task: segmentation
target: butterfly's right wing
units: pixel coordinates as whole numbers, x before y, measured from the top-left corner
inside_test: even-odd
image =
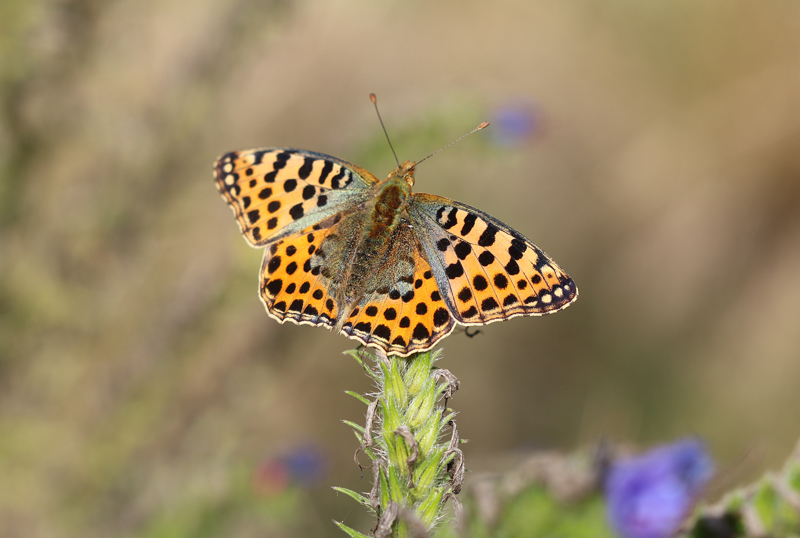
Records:
[[[446,301],[458,323],[465,325],[481,325],[522,315],[544,315],[564,309],[577,298],[578,290],[571,278],[545,253],[520,233],[493,217],[471,206],[431,194],[414,194],[408,210],[422,249],[430,263],[442,296]]]
[[[351,209],[370,197],[369,188],[380,181],[376,177],[364,169],[332,156],[303,150],[283,148],[260,148],[227,153],[218,158],[214,166],[214,174],[217,187],[233,211],[241,231],[251,246],[261,247],[300,232],[334,215]]]

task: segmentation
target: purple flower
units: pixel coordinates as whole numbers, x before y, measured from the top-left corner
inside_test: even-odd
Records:
[[[324,454],[316,447],[312,445],[300,446],[292,452],[284,456],[283,460],[291,478],[298,484],[305,487],[311,487],[321,480],[325,475],[327,468],[327,462]]]
[[[689,439],[656,448],[640,456],[621,459],[611,464],[605,479],[605,492],[610,523],[619,535],[625,538],[668,538],[675,535],[695,504],[699,495],[713,473],[713,464],[700,440]]]
[[[507,105],[497,109],[493,112],[491,122],[492,128],[489,132],[496,145],[507,147],[519,146],[534,135],[540,128],[541,120],[539,111],[532,105],[527,103],[516,103]]]
[[[327,459],[323,451],[314,445],[308,444],[306,445],[299,445],[281,455],[263,461],[257,468],[253,476],[253,481],[255,489],[264,495],[271,496],[281,492],[291,485],[307,488],[311,488],[323,478],[327,471]]]

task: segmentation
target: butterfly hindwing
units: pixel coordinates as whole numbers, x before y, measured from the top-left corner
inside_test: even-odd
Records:
[[[520,315],[543,315],[563,309],[577,298],[578,291],[570,277],[559,268],[551,258],[522,235],[498,220],[475,208],[438,196],[427,194],[414,194],[409,205],[409,212],[426,256],[430,262],[440,290],[446,298],[456,320],[463,325],[479,325]]]
[[[379,181],[371,173],[335,157],[309,151],[284,148],[261,148],[228,153],[220,157],[213,166],[217,187],[232,209],[243,234],[252,246],[262,246],[296,233],[333,215],[351,208],[369,198],[368,188]]]
[[[335,224],[321,228],[314,226],[306,229],[299,233],[273,243],[266,248],[261,270],[260,291],[261,298],[270,316],[281,322],[288,320],[298,324],[333,327],[338,313],[338,304],[330,292],[330,280],[320,271],[324,265],[324,258],[318,255],[321,251],[320,247],[336,228]]]
[[[400,225],[390,242],[395,246],[382,265],[384,269],[371,285],[371,289],[360,303],[349,315],[342,329],[347,335],[360,341],[366,345],[384,349],[387,353],[402,356],[429,349],[439,340],[451,333],[455,325],[455,321],[441,295],[432,269],[420,249],[420,245],[415,239],[412,226]]]

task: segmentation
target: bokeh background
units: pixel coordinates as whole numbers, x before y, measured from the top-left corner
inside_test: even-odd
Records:
[[[358,443],[340,419],[363,420],[363,406],[342,391],[371,389],[355,361],[341,354],[355,343],[320,329],[277,324],[266,315],[256,293],[261,252],[247,247],[211,179],[211,163],[224,151],[270,145],[311,149],[348,159],[383,177],[395,166],[367,95],[374,91],[400,159],[418,160],[485,120],[494,124],[423,164],[417,172],[417,188],[475,205],[520,230],[555,258],[580,286],[580,300],[558,315],[493,324],[471,339],[457,332],[444,341],[443,366],[460,378],[463,387],[454,400],[469,469],[479,472],[507,453],[543,447],[569,450],[604,438],[643,445],[689,434],[702,436],[731,480],[778,464],[800,433],[800,3],[716,0],[655,2],[624,0],[408,2],[248,0],[2,0],[0,12],[0,537],[341,536],[330,518],[368,529],[362,508],[328,487],[370,488],[351,460]]]

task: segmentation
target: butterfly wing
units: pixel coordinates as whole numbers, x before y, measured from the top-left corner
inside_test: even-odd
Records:
[[[546,254],[521,234],[486,213],[465,204],[430,194],[414,194],[410,203],[408,211],[425,255],[431,266],[440,291],[456,320],[463,325],[480,325],[521,315],[542,315],[552,313],[565,308],[577,298],[578,290],[571,278]]]
[[[260,296],[269,315],[282,323],[287,320],[297,324],[333,327],[338,314],[338,306],[331,292],[331,281],[323,270],[326,258],[321,247],[336,233],[339,220],[335,216],[287,237],[273,242],[265,251],[260,277]]]
[[[428,349],[453,330],[455,322],[440,293],[430,265],[422,254],[412,228],[407,222],[400,224],[389,239],[390,248],[386,250],[378,268],[364,284],[363,296],[353,308],[342,313],[341,328],[342,333],[367,345],[385,350],[387,354],[404,356]],[[340,220],[340,215],[336,215],[296,234],[273,242],[266,250],[261,272],[261,298],[270,316],[278,320],[331,328],[336,327],[341,306],[337,300],[342,283],[337,280],[342,257],[349,257],[346,245],[351,244],[353,231],[347,225],[347,218]]]
[[[405,356],[430,349],[439,340],[452,332],[455,322],[441,295],[431,266],[423,255],[413,227],[406,221],[402,221],[396,228],[388,241],[391,246],[357,307],[350,312],[342,328],[342,332],[366,345],[383,349],[390,355]]]
[[[284,148],[259,148],[223,154],[214,164],[214,173],[217,187],[233,211],[240,229],[251,246],[260,247],[295,234],[336,214],[354,207],[369,198],[369,188],[379,180],[366,170],[335,157],[309,151]]]

